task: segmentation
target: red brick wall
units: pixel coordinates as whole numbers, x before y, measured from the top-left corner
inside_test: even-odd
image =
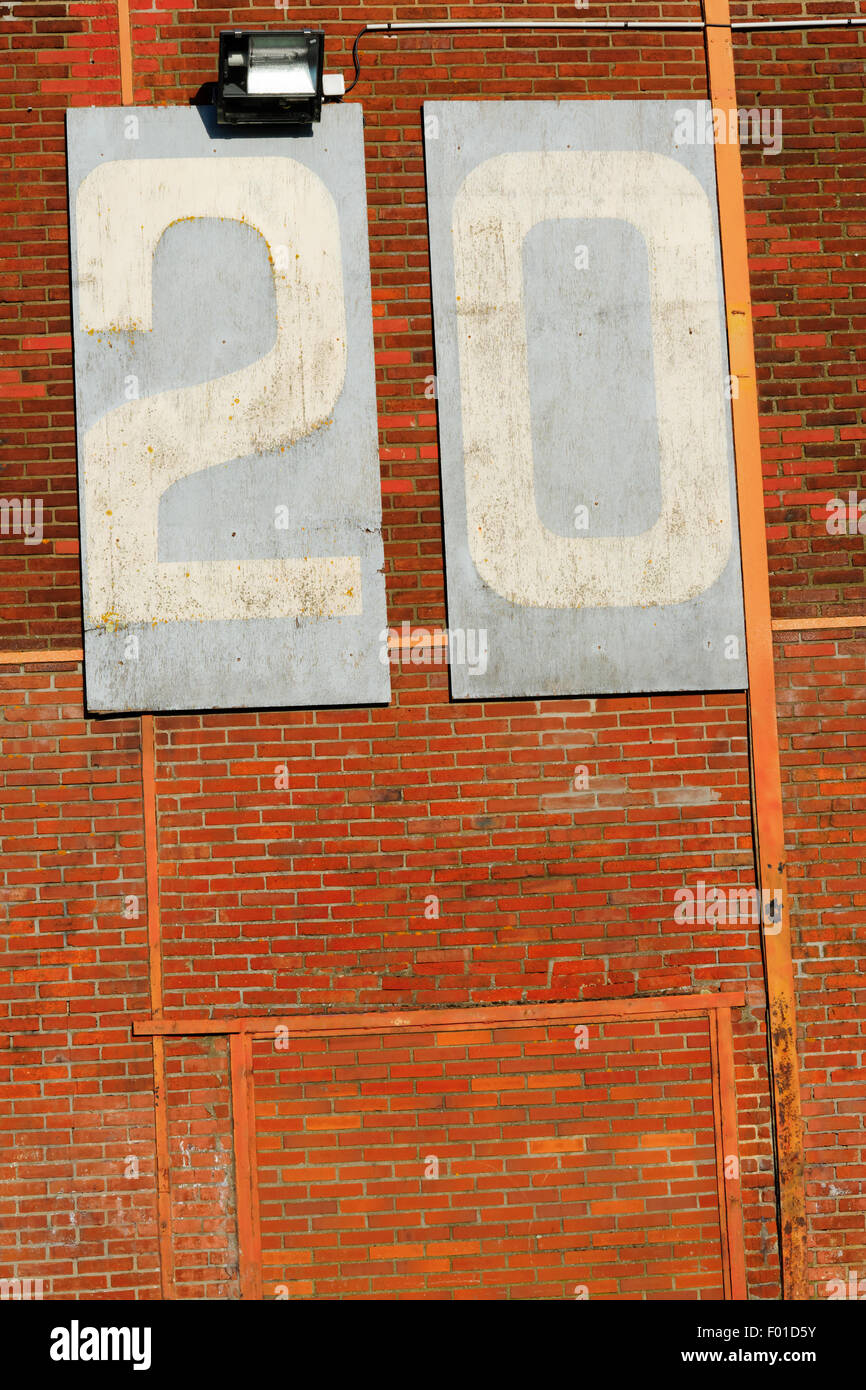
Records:
[[[235,1185],[231,1117],[231,1093],[228,1043],[224,1036],[170,1040],[167,1044],[166,1078],[171,1170],[171,1231],[175,1285],[178,1298],[205,1299],[239,1298]]]
[[[793,947],[798,993],[802,1094],[806,1127],[807,1197],[814,1274],[818,1296],[825,1296],[828,1281],[847,1278],[850,1270],[866,1273],[866,1161],[863,1018],[866,1013],[866,980],[863,973],[866,847],[866,771],[863,752],[866,741],[866,634],[861,631],[780,634],[777,646],[781,744],[785,779],[785,808],[793,909]]]
[[[157,718],[160,895],[167,1009],[171,1016],[571,999],[743,986],[751,1000],[734,1028],[750,1295],[777,1296],[773,1180],[759,945],[755,927],[678,927],[672,894],[685,883],[749,884],[751,860],[744,698],[736,695],[460,705],[450,702],[442,668],[394,668],[391,708]],[[138,720],[83,718],[79,668],[0,666],[4,850],[0,883],[10,950],[0,967],[4,1107],[0,1276],[46,1277],[54,1294],[158,1297],[151,1050],[129,1027],[149,1012]],[[785,145],[779,157],[745,149],[775,617],[862,613],[863,537],[827,535],[825,500],[862,485],[864,32],[738,37],[739,103],[782,107]],[[362,40],[364,102],[389,622],[445,623],[435,418],[423,387],[433,367],[420,111],[423,98],[697,98],[707,93],[698,35],[473,34]],[[0,538],[1,650],[78,645],[80,629],[63,120],[66,105],[119,101],[116,1],[19,0],[0,22],[3,155],[0,493],[44,500],[44,544]],[[862,909],[863,804],[857,757],[862,695],[862,641],[845,633],[779,637],[779,693],[794,901],[814,1292],[851,1267],[866,1275],[862,1234],[864,1165],[856,1085],[863,1000],[854,974]],[[237,1296],[225,1042],[168,1045],[174,1243],[179,1296]],[[136,102],[186,103],[214,73],[217,29],[284,23],[275,6],[132,3]],[[401,7],[293,5],[285,22],[325,27],[329,68],[347,68],[350,41],[365,20],[446,16],[408,3]],[[656,3],[452,8],[454,17],[697,17],[697,0]],[[735,4],[735,16],[850,13],[849,2]],[[629,1264],[601,1297],[635,1295]],[[502,1297],[504,1264],[484,1275],[485,1296]],[[534,1297],[546,1291],[546,1264],[533,1265]],[[289,790],[274,788],[275,767],[289,765]],[[126,896],[139,897],[139,918],[122,917]],[[428,894],[439,897],[439,920],[423,916]],[[576,767],[588,768],[588,790],[573,791]],[[139,1178],[126,1177],[128,1154],[139,1158]]]
[[[760,946],[745,930],[677,927],[674,892],[686,882],[749,883],[751,847],[742,695],[450,705],[444,670],[407,675],[398,672],[390,709],[160,717],[157,749],[166,1003],[173,1014],[254,1013],[270,1008],[414,1006],[570,997],[593,998],[669,989],[715,988],[760,977]],[[588,791],[573,790],[574,768],[589,767]],[[280,766],[289,768],[289,789],[274,789]]]
[[[289,1039],[286,1052],[265,1038],[256,1043],[257,1128],[265,1295],[281,1297],[588,1298],[721,1298],[723,1294],[707,1020],[692,1019],[590,1024],[577,1050],[573,1026],[563,1023],[462,1032],[400,1032],[394,1036]]]
[[[159,1286],[156,1240],[151,1045],[130,1037],[130,1019],[149,1009],[138,719],[84,720],[80,671],[68,664],[56,667],[0,667],[3,831],[2,881],[3,933],[0,957],[0,1075],[2,1079],[0,1277],[43,1278],[47,1296],[156,1297]]]

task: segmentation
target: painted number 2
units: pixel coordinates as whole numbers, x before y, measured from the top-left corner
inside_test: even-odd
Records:
[[[233,561],[159,562],[158,517],[160,497],[176,482],[215,464],[290,446],[326,422],[343,388],[348,359],[338,216],[333,197],[317,174],[291,158],[227,157],[216,162],[195,158],[113,161],[97,167],[81,182],[76,201],[79,277],[79,322],[83,332],[151,331],[152,323],[152,272],[155,249],[166,228],[180,219],[217,218],[236,220],[256,229],[267,243],[273,269],[276,311],[276,340],[272,350],[251,365],[204,384],[167,391],[114,408],[88,430],[83,440],[84,524],[88,561],[86,623],[93,626],[196,620],[358,615],[362,610],[360,557],[349,555]]]

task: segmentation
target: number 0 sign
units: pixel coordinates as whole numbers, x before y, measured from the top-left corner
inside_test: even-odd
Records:
[[[730,406],[736,384],[728,376],[712,148],[675,146],[677,103],[426,103],[424,107],[450,629],[486,630],[486,669],[451,668],[455,696],[539,696],[744,687],[746,683]]]
[[[70,111],[70,186],[88,706],[98,710],[346,703],[387,700],[390,691],[377,640],[385,620],[361,111],[329,108],[312,138],[250,139],[207,127],[198,110]]]

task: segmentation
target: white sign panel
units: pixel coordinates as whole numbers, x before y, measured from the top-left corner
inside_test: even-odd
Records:
[[[211,109],[72,110],[68,116],[87,702],[95,710],[317,705],[388,700],[388,673],[379,658],[379,632],[386,626],[362,130],[358,107],[327,107],[312,136],[250,137],[216,127]]]
[[[452,692],[459,697],[557,695],[745,687],[746,677],[730,404],[722,286],[712,148],[676,148],[677,103],[425,103],[425,131],[450,629],[486,632],[487,669],[452,666]]]

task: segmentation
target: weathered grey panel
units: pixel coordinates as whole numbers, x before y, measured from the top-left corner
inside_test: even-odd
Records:
[[[261,137],[216,127],[212,109],[71,109],[67,122],[87,703],[95,711],[378,703],[390,699],[389,669],[380,659],[379,635],[386,622],[362,120],[359,106],[327,106],[312,133]],[[322,426],[277,446],[281,414],[299,413],[286,385],[269,396],[267,427],[256,430],[256,401],[247,402],[252,432],[265,445],[239,457],[220,453],[208,441],[222,381],[261,360],[276,347],[275,252],[251,219],[197,214],[194,203],[162,231],[152,259],[152,325],[149,331],[82,326],[81,303],[102,289],[81,281],[81,266],[99,218],[122,212],[91,201],[88,228],[79,226],[79,189],[92,170],[126,160],[121,176],[140,161],[196,159],[222,179],[221,161],[247,157],[300,164],[322,181],[336,209],[341,269],[346,342],[333,348],[346,359],[342,385]],[[195,596],[165,617],[148,572],[133,593],[128,571],[116,578],[133,605],[110,602],[105,613],[94,593],[96,558],[105,570],[105,547],[118,543],[91,507],[88,529],[85,459],[94,457],[94,428],[107,419],[110,442],[102,456],[122,466],[125,440],[143,429],[159,432],[162,403],[189,416],[191,386],[200,390],[201,462],[158,492],[158,566],[188,564],[235,563],[259,562],[318,557],[359,557],[360,593],[345,602],[362,610],[320,617],[315,593],[266,616],[260,598],[279,609],[268,586],[251,584],[249,602],[228,593],[225,603],[237,615],[209,620],[195,613]],[[290,328],[302,336],[325,290],[313,283]],[[99,268],[108,282],[126,274],[124,248]],[[153,619],[126,617],[148,603],[153,588]],[[314,246],[317,228],[297,228]],[[290,277],[296,255],[282,248]],[[232,430],[230,405],[224,427],[226,439]]]
[[[432,102],[423,106],[446,555],[449,629],[487,631],[488,662],[451,666],[451,690],[456,699],[744,688],[747,681],[723,292],[712,146],[675,146],[677,102]],[[544,562],[545,532],[555,556],[559,540],[630,538],[622,550],[599,548],[597,573],[580,576],[581,555],[574,551],[575,572],[569,581]],[[653,550],[647,562],[664,570],[662,601],[644,575],[627,576],[629,558],[659,520],[667,494],[669,554]],[[720,505],[695,521],[693,505],[665,493],[660,438],[667,438],[669,482],[691,476],[689,498],[700,497],[699,463]],[[674,193],[661,209],[657,239],[648,238],[639,226],[659,173]],[[514,387],[496,369],[484,378],[485,353],[491,362],[516,363],[524,378],[530,424],[524,430]],[[609,157],[594,164],[589,197],[574,194],[572,151]],[[654,282],[665,255],[671,275],[684,274],[683,292],[666,301]],[[707,253],[692,260],[681,222],[687,214],[706,238]],[[513,503],[490,478],[513,456]],[[677,387],[677,352],[688,376],[698,351],[709,368]],[[515,523],[530,494],[539,529]],[[640,162],[627,163],[632,151],[655,161],[643,186]],[[527,462],[532,482],[521,490],[520,462]],[[650,601],[630,602],[630,583]],[[541,216],[526,211],[535,196]]]

